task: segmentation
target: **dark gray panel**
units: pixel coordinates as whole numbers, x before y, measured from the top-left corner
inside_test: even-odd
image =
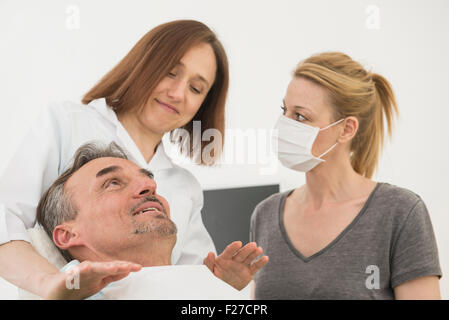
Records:
[[[219,255],[227,245],[233,241],[240,240],[244,244],[249,243],[249,238],[250,220],[252,212],[257,204],[271,195],[279,192],[279,185],[267,185],[261,186],[212,190],[204,190],[204,206],[202,212],[203,221],[215,244],[217,252]]]

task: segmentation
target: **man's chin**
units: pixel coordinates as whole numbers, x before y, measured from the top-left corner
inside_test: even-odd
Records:
[[[137,223],[139,222],[134,221],[134,225],[135,229],[133,233],[136,234],[147,234],[155,236],[160,238],[169,237],[177,234],[177,228],[175,224],[171,220],[166,218],[164,214],[160,213],[162,214],[155,216],[156,219],[150,221]]]

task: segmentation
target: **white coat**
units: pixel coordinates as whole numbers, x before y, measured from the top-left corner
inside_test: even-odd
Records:
[[[198,182],[190,172],[174,164],[165,152],[161,141],[151,161],[147,163],[134,142],[118,120],[114,111],[106,105],[105,98],[92,101],[87,106],[69,102],[50,104],[31,128],[0,178],[0,244],[13,240],[24,240],[30,242],[26,229],[33,227],[36,220],[36,208],[42,194],[67,167],[71,165],[75,151],[85,142],[100,141],[105,144],[114,141],[126,151],[130,159],[143,168],[148,169],[154,173],[158,193],[166,198],[170,205],[172,219],[178,228],[177,242],[172,252],[171,264],[201,264],[209,251],[216,252],[213,242],[202,221],[201,214],[203,203],[203,193]]]

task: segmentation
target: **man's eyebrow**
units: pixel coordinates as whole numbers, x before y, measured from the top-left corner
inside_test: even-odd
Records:
[[[139,171],[141,171],[139,172],[147,176],[151,179],[154,179],[154,174],[150,171],[146,169],[141,168]]]
[[[96,176],[98,178],[112,172],[114,172],[122,170],[122,167],[114,165],[112,166],[111,166],[104,168],[97,173]]]

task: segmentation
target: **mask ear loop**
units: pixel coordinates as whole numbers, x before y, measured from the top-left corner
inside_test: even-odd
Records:
[[[322,159],[320,158],[322,157],[331,151],[338,143],[337,141],[334,145],[333,145],[326,151],[317,157],[318,158]]]
[[[343,121],[344,120],[346,119],[343,118],[323,128],[320,128],[320,131],[327,129]]]
[[[338,143],[337,141],[334,145],[333,145],[326,151],[317,157],[318,158],[320,159],[332,150]],[[343,121],[345,119],[343,118],[325,127],[320,129],[320,131],[327,129]]]

